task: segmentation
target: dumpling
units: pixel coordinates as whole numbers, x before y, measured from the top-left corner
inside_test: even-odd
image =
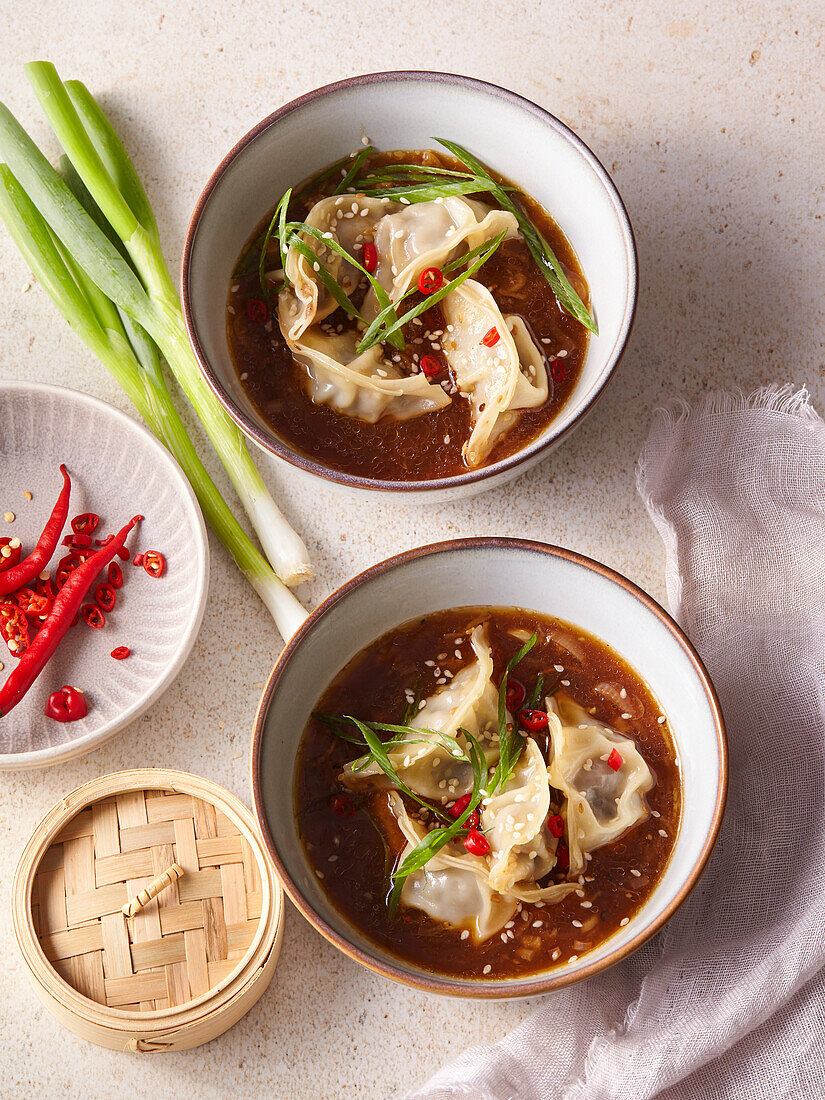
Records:
[[[474,428],[464,447],[464,455],[469,467],[476,467],[483,461],[500,435],[514,424],[516,411],[541,405],[548,397],[548,378],[544,358],[532,339],[523,321],[515,315],[503,316],[489,290],[475,280],[469,279],[444,298],[441,304],[447,330],[442,339],[442,348],[455,376],[458,389],[470,399]],[[484,337],[492,328],[497,330],[500,338],[491,348],[484,344]]]
[[[376,278],[388,292],[392,301],[397,301],[417,280],[421,272],[430,267],[441,267],[452,257],[471,250],[505,232],[508,238],[518,236],[518,224],[514,214],[491,208],[478,201],[455,196],[433,201],[412,204],[382,218],[375,229],[375,242],[378,255]],[[365,302],[364,314],[369,320],[379,311],[372,291]]]
[[[424,912],[433,919],[453,927],[468,929],[475,943],[481,943],[500,930],[513,916],[517,907],[516,898],[500,896],[490,885],[486,860],[464,851],[459,855],[451,853],[448,845],[435,854],[423,867],[406,878],[401,893],[401,904]],[[427,830],[408,816],[401,797],[394,793],[390,795],[392,811],[407,842],[400,861],[422,840]]]
[[[291,346],[293,356],[305,367],[308,392],[315,403],[327,405],[342,413],[374,424],[385,413],[401,420],[413,418],[442,408],[451,402],[441,385],[431,385],[422,374],[408,376],[401,374],[393,364],[384,359],[382,347],[376,345],[359,355],[357,349],[359,334],[352,331],[331,335],[313,327]]]
[[[446,733],[467,748],[459,729],[465,729],[480,742],[489,766],[498,762],[498,690],[492,681],[493,661],[484,626],[480,625],[473,631],[470,641],[476,659],[458,672],[454,678],[429,697],[410,724],[421,731],[421,743],[400,745],[387,754],[400,777],[419,797],[446,802],[454,800],[472,789],[472,768],[470,763],[455,758],[437,732]],[[352,786],[367,778],[373,780],[383,775],[376,762],[359,771],[357,760],[345,767],[343,779]]]
[[[532,738],[527,738],[514,771],[502,790],[483,804],[481,816],[483,831],[490,845],[490,885],[502,893],[508,893],[516,883],[526,880],[536,881],[549,873],[555,864],[557,840],[551,836],[546,828],[550,805],[550,791],[547,768],[539,747]]]
[[[597,723],[588,714],[587,721],[575,726],[563,724],[553,700],[548,698],[547,705],[553,753],[550,768],[550,783],[566,796],[565,808],[571,872],[576,874],[584,868],[585,854],[615,840],[624,832],[646,818],[648,813],[644,795],[653,785],[653,775],[632,741]],[[606,761],[615,748],[623,762],[615,771]]]
[[[285,273],[291,285],[286,285],[279,295],[279,325],[288,344],[298,341],[311,325],[321,321],[336,310],[337,302],[318,278],[309,261],[292,245],[287,251]],[[327,197],[316,203],[305,218],[306,224],[324,233],[330,233],[347,252],[357,257],[362,236],[373,234],[379,221],[400,206],[391,200],[364,196],[341,195]],[[337,253],[309,235],[304,234],[300,237],[313,251],[345,292],[350,293],[360,280],[360,272]]]

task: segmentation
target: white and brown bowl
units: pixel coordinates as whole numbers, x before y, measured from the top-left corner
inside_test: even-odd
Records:
[[[627,579],[602,564],[565,549],[535,542],[501,538],[471,538],[414,549],[376,565],[343,585],[312,613],[284,650],[269,679],[257,714],[251,761],[255,809],[265,843],[291,900],[325,937],[352,958],[384,976],[428,991],[461,996],[496,998],[526,996],[552,991],[600,972],[636,950],[667,922],[697,883],[720,829],[727,788],[727,751],[723,719],[712,684],[696,652],[678,626],[656,602]],[[612,646],[644,679],[664,710],[679,758],[682,778],[682,821],[673,854],[656,889],[628,925],[578,960],[529,977],[508,979],[462,979],[432,973],[403,960],[373,943],[336,910],[319,884],[300,842],[294,812],[295,761],[301,734],[322,692],[337,674],[365,646],[402,622],[440,610],[477,605],[523,607],[574,623]]]
[[[186,326],[205,378],[228,413],[251,440],[310,476],[357,494],[364,489],[406,501],[436,501],[468,496],[507,482],[542,459],[578,425],[604,389],[626,346],[636,306],[638,283],[636,249],[627,211],[608,173],[584,142],[552,114],[509,90],[465,76],[421,71],[400,71],[358,76],[317,89],[283,106],[255,126],[234,146],[209,178],[192,215],[184,247],[182,267],[182,300]],[[591,339],[581,375],[567,404],[545,430],[518,452],[498,462],[453,477],[428,481],[388,481],[348,475],[291,448],[263,419],[245,393],[232,364],[226,334],[226,299],[233,267],[247,240],[287,188],[361,145],[365,133],[379,149],[417,149],[434,147],[433,134],[443,134],[473,150],[486,164],[522,187],[549,211],[574,248],[589,284],[600,335]]]

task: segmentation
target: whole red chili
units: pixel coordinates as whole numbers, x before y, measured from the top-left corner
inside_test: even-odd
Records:
[[[30,636],[28,623],[25,615],[12,597],[6,597],[0,604],[0,634],[5,642],[10,653],[16,657],[20,657],[30,648]]]
[[[166,561],[163,555],[154,550],[148,550],[143,555],[143,560],[142,564],[145,571],[153,578],[158,578],[162,576],[166,568]]]
[[[555,359],[551,365],[551,375],[553,380],[556,384],[560,384],[564,382],[566,375],[566,368],[564,363],[560,359]]]
[[[108,580],[110,585],[114,588],[119,590],[123,584],[123,574],[120,565],[116,562],[111,562],[108,568]]]
[[[67,517],[71,487],[71,482],[65,466],[61,464],[60,469],[64,483],[54,507],[35,548],[30,555],[16,565],[0,572],[0,596],[13,592],[32,581],[47,565],[56,548]]]
[[[569,851],[566,845],[559,843],[556,852],[556,867],[560,872],[565,873],[569,870]]]
[[[378,261],[378,253],[375,244],[371,242],[365,242],[363,248],[363,256],[362,265],[367,272],[371,274],[375,271]]]
[[[549,721],[547,713],[543,711],[535,709],[521,709],[518,714],[518,720],[520,725],[529,732],[538,732],[547,728]]]
[[[472,829],[465,838],[463,842],[466,849],[472,854],[482,856],[488,854],[490,850],[490,846],[488,841],[483,835],[475,829]]]
[[[246,311],[248,319],[254,323],[264,323],[269,318],[269,309],[265,301],[255,298],[251,298],[246,301]]]
[[[111,657],[117,660],[123,660],[127,658],[131,655],[131,650],[125,646],[119,646],[111,651]]]
[[[25,614],[33,616],[40,616],[46,614],[50,608],[52,600],[29,588],[22,588],[15,594],[19,607]]]
[[[622,767],[623,762],[623,758],[615,748],[611,752],[607,760],[607,764],[612,770],[617,771]]]
[[[495,346],[500,341],[500,335],[498,329],[494,326],[487,331],[483,337],[481,343],[488,348]]]
[[[511,710],[517,710],[521,708],[526,698],[526,688],[519,680],[508,678],[505,694],[506,707]]]
[[[45,710],[45,715],[59,722],[67,722],[79,720],[86,716],[88,709],[85,696],[82,692],[67,684],[57,692],[52,693],[49,697]]]
[[[77,516],[72,519],[71,524],[72,529],[75,533],[89,535],[98,528],[100,520],[99,514],[88,512]]]
[[[100,609],[105,612],[110,612],[114,609],[117,599],[117,595],[114,587],[110,583],[106,582],[101,584],[96,588],[94,596],[95,601]]]
[[[0,689],[0,717],[6,715],[24,696],[44,668],[71,624],[72,619],[81,606],[86,595],[98,574],[108,565],[140,519],[136,515],[116,536],[110,545],[99,550],[74,570],[56,596],[50,614],[21,660]]]
[[[335,814],[342,817],[351,817],[355,812],[355,806],[352,800],[347,794],[340,793],[332,796],[329,801],[329,805]]]
[[[559,815],[551,815],[547,821],[547,826],[552,836],[559,838],[563,835],[564,829],[564,823],[563,818]]]
[[[93,629],[101,629],[105,627],[106,621],[105,616],[100,608],[93,604],[84,604],[81,609],[81,616],[84,622]]]
[[[436,267],[430,267],[423,270],[419,276],[417,285],[420,293],[425,295],[429,295],[437,291],[443,285],[444,279],[442,271]]]
[[[0,537],[0,572],[4,571],[12,567],[17,565],[21,558],[22,544],[18,538]]]

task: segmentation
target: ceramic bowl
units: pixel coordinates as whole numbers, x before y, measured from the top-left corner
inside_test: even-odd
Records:
[[[621,575],[592,560],[554,546],[511,539],[468,539],[411,550],[369,569],[340,588],[315,610],[286,647],[268,682],[258,712],[252,751],[253,792],[259,824],[280,876],[293,902],[324,936],[353,959],[389,978],[436,993],[493,998],[524,996],[548,992],[598,973],[638,948],[670,918],[695,885],[708,858],[721,823],[727,785],[727,755],[723,721],[712,685],[694,649],[676,624],[655,601]],[[579,960],[534,976],[510,979],[461,979],[433,974],[394,956],[362,935],[328,901],[303,851],[294,820],[294,763],[301,733],[321,692],[352,657],[383,633],[412,618],[447,608],[476,605],[525,607],[572,622],[612,645],[646,681],[667,715],[680,760],[683,786],[682,822],[672,857],[654,893],[625,927]]]
[[[85,394],[55,386],[22,381],[0,383],[0,516],[14,515],[13,523],[0,519],[0,536],[19,536],[27,553],[32,549],[48,517],[62,482],[57,467],[65,462],[72,480],[69,516],[92,510],[102,517],[98,534],[116,530],[137,512],[145,518],[127,542],[133,554],[154,548],[166,556],[167,573],[155,580],[130,562],[119,560],[125,580],[104,628],[92,631],[81,619],[69,632],[26,696],[0,722],[0,770],[41,767],[64,761],[96,749],[155,703],[181,670],[197,637],[206,604],[209,572],[208,540],[200,509],[188,481],[168,451],[144,428],[123,412]],[[85,690],[89,704],[87,717],[71,723],[58,723],[44,714],[47,697],[66,683]],[[0,641],[1,681],[15,663]],[[111,650],[124,645],[132,649],[128,660],[112,660]],[[48,567],[54,576],[56,564],[69,551],[59,545]]]
[[[188,332],[206,380],[228,412],[250,439],[300,470],[355,493],[367,489],[397,499],[427,501],[453,499],[502,484],[539,461],[579,423],[604,388],[625,347],[634,314],[637,294],[637,261],[632,230],[624,205],[606,170],[579,137],[550,113],[508,90],[467,77],[416,71],[379,73],[343,80],[300,97],[263,120],[239,141],[210,177],[192,216],[184,248],[182,275],[182,301]],[[592,338],[580,380],[564,409],[539,437],[512,456],[478,470],[443,479],[423,482],[384,481],[346,475],[295,451],[272,431],[246,396],[230,361],[225,329],[225,306],[232,269],[244,245],[286,188],[361,145],[364,134],[381,149],[434,147],[433,134],[449,136],[538,199],[553,216],[575,249],[589,283],[600,335]]]

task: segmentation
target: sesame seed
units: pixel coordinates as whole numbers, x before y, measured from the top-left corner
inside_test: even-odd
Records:
[[[628,712],[624,712],[620,715],[622,719],[627,720],[631,719],[631,715]]]
[[[575,920],[574,920],[570,923],[572,923],[573,927],[580,928],[583,926],[581,921]]]
[[[570,681],[568,680],[563,679],[560,681],[563,686],[570,686]]]
[[[655,810],[651,810],[651,816],[658,819],[661,816],[659,812]]]
[[[665,716],[661,714],[657,719],[658,724],[664,724],[666,720]]]
[[[629,873],[635,877],[641,877],[641,872],[636,869],[631,869]]]
[[[470,934],[468,930],[467,931],[466,929],[461,932],[460,939],[464,940],[468,939]]]
[[[620,922],[620,926],[626,926],[629,922],[629,918],[625,916]]]
[[[486,964],[483,969],[483,974],[486,974],[485,975],[490,973],[492,968],[490,964]]]
[[[568,962],[571,963],[578,961],[578,954],[574,954],[569,957]]]
[[[324,873],[321,871],[316,869],[315,874],[316,872],[316,876],[320,879],[324,879]]]
[[[658,831],[659,835],[663,837],[667,837],[668,835],[665,829],[659,829]]]
[[[580,904],[582,908],[592,908],[592,902],[588,901],[582,901]]]
[[[535,928],[540,928],[543,926],[543,922],[541,920],[537,920],[532,923],[532,927]]]
[[[561,951],[559,948],[555,948],[553,952],[551,957],[553,961],[557,960],[561,955]]]

